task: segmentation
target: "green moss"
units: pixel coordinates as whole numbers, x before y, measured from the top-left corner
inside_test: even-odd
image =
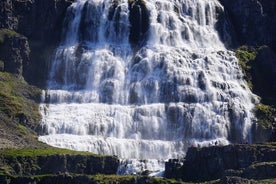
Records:
[[[0,155],[6,156],[17,157],[32,157],[43,156],[47,156],[59,154],[66,155],[92,155],[96,157],[103,157],[99,155],[95,155],[89,152],[72,151],[72,150],[56,148],[52,147],[47,147],[45,148],[32,148],[16,149],[12,149],[0,150]]]
[[[37,140],[35,129],[39,126],[39,122],[41,118],[39,111],[39,105],[41,90],[33,86],[31,86],[23,80],[12,74],[4,72],[0,72],[0,125],[1,131],[5,131],[5,135],[9,135],[6,137],[1,137],[2,139],[6,139],[15,144],[5,145],[0,145],[0,148],[9,147],[23,147],[28,145],[32,147],[40,144]]]
[[[101,184],[120,183],[132,183],[130,182],[142,183],[143,181],[147,181],[148,183],[157,184],[188,184],[188,183],[172,179],[160,178],[154,177],[150,177],[134,175],[122,175],[124,176],[118,175],[107,175],[97,174],[99,175],[91,176],[90,175],[90,179],[96,181],[97,181]],[[141,181],[142,182],[137,182],[137,181]]]
[[[276,146],[276,142],[268,142],[264,143],[265,145],[272,146]]]
[[[6,37],[10,38],[11,37],[18,36],[19,34],[12,30],[6,29],[0,29],[0,44],[4,42]]]
[[[12,168],[9,166],[5,165],[1,165],[0,168],[0,175],[11,175]]]
[[[274,120],[276,111],[275,110],[273,107],[267,105],[261,104],[257,104],[255,107],[255,114],[258,119],[258,121],[259,125],[260,125],[266,128],[270,128],[272,127],[272,123],[276,120]]]
[[[4,61],[1,61],[0,59],[0,72],[4,70]]]
[[[272,128],[273,123],[275,123],[275,117],[276,111],[273,107],[273,100],[268,100],[268,95],[264,95],[264,89],[268,89],[267,88],[265,81],[267,77],[266,76],[266,70],[263,69],[260,65],[256,58],[259,54],[261,52],[265,49],[267,49],[267,46],[263,46],[256,48],[246,46],[242,46],[235,51],[236,56],[238,59],[248,85],[253,92],[261,96],[261,101],[262,103],[256,105],[255,110],[255,114],[258,120],[258,124],[262,126],[262,127],[266,129],[268,128]],[[263,103],[270,104],[268,105],[264,105]]]
[[[276,182],[276,178],[271,178],[273,179],[258,180],[251,180],[253,184],[275,184]]]
[[[268,166],[272,166],[276,165],[276,162],[257,162],[259,163],[255,163],[250,166],[249,167],[249,168],[254,169],[260,167]]]
[[[28,119],[33,119],[34,123],[38,124],[39,122],[40,117],[38,109],[38,105],[35,101],[39,101],[41,91],[38,89],[34,87],[29,85],[23,80],[19,79],[15,76],[11,74],[3,72],[0,72],[0,84],[1,88],[0,93],[0,111],[4,112],[6,115],[14,119],[19,119],[25,117]]]
[[[252,78],[252,68],[253,62],[256,57],[257,52],[254,48],[250,48],[246,46],[241,46],[243,47],[238,48],[235,52],[237,59],[238,57],[239,63],[242,69],[245,76],[245,80],[247,81],[248,85],[251,90],[253,89]]]

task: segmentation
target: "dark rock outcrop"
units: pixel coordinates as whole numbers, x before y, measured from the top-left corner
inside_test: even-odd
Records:
[[[166,184],[170,184],[174,183],[179,184],[185,183],[181,182],[175,181],[158,178],[149,177],[127,176],[117,177],[107,176],[101,177],[103,178],[84,175],[72,175],[68,173],[64,174],[52,175],[45,176],[29,177],[13,177],[1,176],[0,174],[0,180],[1,184],[20,184],[24,183],[33,184],[41,183],[46,184],[50,183],[53,184],[62,184],[66,183],[81,184],[101,184],[99,183],[110,184],[160,184],[158,183]]]
[[[237,176],[237,177],[258,179],[271,178],[275,177],[276,145],[249,145],[245,144],[243,145],[232,145],[221,147],[197,148],[189,148],[183,165],[179,169],[179,165],[172,164],[166,164],[166,166],[172,166],[173,168],[166,167],[165,176],[169,178],[180,178],[185,181],[191,181],[195,182],[212,180],[222,178],[226,176]]]
[[[259,95],[263,97],[263,99],[267,104],[273,99],[274,99],[276,103],[276,80],[272,80],[276,78],[276,52],[271,49],[272,48],[266,47],[261,47],[263,48],[259,49],[258,54],[257,53],[254,63],[256,65],[252,69],[254,73],[253,74],[254,91]]]
[[[0,32],[1,37],[0,48],[0,58],[4,63],[4,71],[7,72],[18,75],[18,76],[22,76],[23,68],[24,67],[25,68],[28,66],[29,62],[29,57],[30,51],[29,44],[27,38],[19,34],[14,32],[6,29],[1,29]]]
[[[72,2],[65,0],[51,0],[47,1],[43,0],[35,0],[31,1],[27,0],[4,0],[0,2],[1,15],[1,19],[0,28],[6,28],[20,33],[27,37],[31,40],[35,40],[47,42],[52,42],[56,43],[59,42],[62,29],[62,25],[64,16],[67,8]]]
[[[48,174],[52,174],[69,173],[91,175],[100,173],[103,174],[116,174],[117,169],[118,167],[119,161],[117,157],[110,156],[76,155],[66,155],[58,154],[56,155],[34,156],[9,156],[3,155],[5,156],[0,156],[0,162],[2,166],[7,165],[8,171],[7,175],[28,176],[35,175]]]
[[[138,50],[144,43],[147,39],[147,32],[149,28],[149,17],[150,15],[145,3],[143,0],[131,0],[133,1],[129,1],[129,5],[130,15],[129,14],[130,29],[129,40],[134,50]]]
[[[60,41],[61,36],[62,32],[63,22],[67,7],[73,2],[68,0],[51,0],[47,1],[43,0],[35,0],[31,1],[27,0],[2,0],[0,3],[0,28],[5,28],[19,33],[27,37],[30,44],[30,65],[23,69],[23,74],[25,79],[30,82],[39,86],[43,86],[47,78],[48,69],[49,62],[54,51]]]
[[[233,26],[236,34],[239,45],[249,45],[253,46],[262,45],[269,45],[275,49],[276,43],[276,10],[275,12],[276,5],[276,1],[266,0],[220,0],[220,1],[224,7]]]

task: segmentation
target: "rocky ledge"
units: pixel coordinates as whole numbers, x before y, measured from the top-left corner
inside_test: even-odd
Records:
[[[16,181],[19,178],[21,178],[19,181],[25,181],[21,180],[23,178],[27,179],[34,176],[40,176],[42,175],[53,176],[85,175],[106,174],[116,174],[117,169],[119,164],[119,159],[115,156],[102,156],[94,155],[90,153],[86,152],[77,152],[68,150],[52,148],[42,149],[32,149],[22,149],[0,150],[0,183],[8,183],[7,181],[12,179]]]
[[[257,180],[275,178],[276,174],[276,146],[275,142],[270,144],[260,145],[256,144],[252,145],[246,144],[231,145],[219,147],[211,146],[213,147],[199,148],[193,147],[189,148],[186,157],[184,161],[176,160],[171,160],[166,163],[165,177],[169,178],[181,179],[184,181],[188,181],[197,182],[214,180],[218,179],[232,177],[230,178],[236,177],[248,179],[253,179]]]

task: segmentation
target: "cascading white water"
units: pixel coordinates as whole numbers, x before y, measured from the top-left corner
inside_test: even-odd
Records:
[[[226,50],[215,29],[215,25],[217,21],[217,9],[221,10],[224,8],[215,0],[145,0],[146,6],[149,11],[149,27],[145,43],[139,50],[134,52],[130,45],[128,36],[130,31],[128,0],[120,0],[115,3],[110,1],[100,0],[78,0],[68,8],[65,24],[63,41],[55,53],[49,78],[48,90],[45,91],[44,100],[40,107],[42,116],[41,124],[46,134],[40,136],[39,140],[48,144],[59,147],[89,151],[100,154],[117,155],[123,159],[133,159],[128,162],[124,161],[120,169],[120,173],[133,173],[140,169],[158,170],[166,159],[183,157],[188,147],[194,145],[206,146],[214,143],[227,144],[231,141],[247,141],[251,138],[249,132],[253,116],[251,111],[254,106],[252,102],[253,96],[244,82],[237,60],[232,52]],[[141,158],[149,160],[138,163]]]

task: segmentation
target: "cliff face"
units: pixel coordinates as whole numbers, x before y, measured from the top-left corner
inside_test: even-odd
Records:
[[[254,46],[263,45],[268,45],[275,49],[276,40],[276,36],[275,32],[276,28],[276,10],[275,12],[276,5],[276,1],[266,0],[240,0],[236,1],[228,0],[220,0],[226,11],[229,19],[232,24],[235,31],[236,37],[239,45],[250,45]]]
[[[117,168],[120,161],[115,157],[96,157],[87,155],[69,155],[58,154],[54,155],[49,155],[33,157],[34,156],[24,156],[24,155],[16,157],[12,156],[0,156],[1,168],[6,165],[7,165],[4,171],[4,174],[15,176],[24,176],[46,174],[50,174],[69,173],[80,174],[91,175],[99,173],[106,174],[116,174]]]
[[[65,0],[52,0],[48,1],[42,0],[27,1],[17,0],[4,0],[0,2],[0,28],[5,28],[16,32],[27,37],[27,41],[30,48],[30,56],[29,65],[25,66],[23,70],[23,74],[25,79],[30,82],[39,86],[43,86],[47,78],[48,68],[48,64],[50,60],[52,54],[54,50],[57,46],[60,40],[62,32],[62,26],[66,11],[67,8],[72,2]],[[7,55],[9,53],[3,52],[3,53]]]
[[[47,78],[49,60],[52,54],[60,41],[63,21],[67,8],[72,2],[68,0],[0,0],[0,70],[21,76],[30,82],[43,87]],[[276,0],[220,0],[226,11],[227,22],[219,22],[218,28],[223,32],[223,28],[229,29],[227,34],[221,35],[222,39],[229,43],[234,48],[244,45],[257,46],[268,45],[260,51],[255,59],[256,65],[254,82],[259,96],[268,97],[267,101],[275,101],[276,89],[276,39]],[[276,146],[264,146],[232,145],[224,147],[215,147],[199,149],[195,148],[189,149],[184,165],[176,160],[167,163],[166,173],[167,177],[180,178],[189,181],[200,181],[220,178],[226,176],[233,176],[251,178],[268,178],[275,177]],[[118,161],[112,157],[97,159],[93,157],[79,156],[54,155],[50,156],[40,156],[35,158],[27,157],[0,157],[1,163],[9,163],[9,174],[22,175],[17,179],[13,179],[19,183],[24,183],[24,179],[35,183],[40,179],[25,178],[24,174],[57,174],[57,176],[44,178],[45,184],[54,181],[79,181],[88,182],[90,178],[84,177],[74,178],[63,173],[70,172],[81,174],[94,174],[99,172],[108,174],[116,172]],[[26,97],[35,99],[40,94],[35,90],[37,94],[32,94],[32,88],[25,92],[26,83],[1,73],[0,78],[1,87],[0,94],[1,109],[0,116],[0,130],[6,129],[0,132],[0,137],[5,139],[0,140],[0,145],[14,141],[12,147],[23,147],[33,144],[33,140],[28,142],[24,137],[31,133],[28,129],[34,130],[38,122],[33,123],[29,118],[34,115],[25,116],[32,107],[36,108],[35,101],[31,100],[32,105],[25,104]],[[132,27],[129,37],[135,50],[136,45],[143,44],[142,35],[147,35],[148,25],[148,13],[143,1],[130,1],[129,8],[131,12],[130,21]],[[142,179],[140,180],[132,180],[128,183],[153,183]],[[256,130],[256,134],[260,134],[260,130]],[[137,10],[142,9],[142,14]],[[141,30],[141,34],[135,30]],[[267,138],[261,138],[264,142]],[[10,179],[4,176],[4,180]],[[26,106],[19,105],[24,103]]]
[[[42,149],[28,149],[6,150],[0,150],[0,183],[53,183],[67,183],[65,182],[74,183],[88,183],[90,179],[88,176],[90,175],[94,175],[99,173],[104,174],[116,174],[119,162],[118,158],[114,156],[100,156],[94,155],[90,153],[84,152],[79,152],[62,149],[52,148]]]
[[[26,68],[28,67],[30,59],[29,60],[29,55],[30,51],[29,44],[27,38],[13,31],[6,29],[1,29],[0,32],[0,50],[1,50],[0,54],[0,58],[3,62],[4,68],[3,66],[3,71],[15,74],[20,77],[23,73],[23,67]]]
[[[244,58],[238,57],[243,68],[248,82],[252,84],[251,88],[254,93],[261,97],[261,103],[271,106],[270,110],[261,112],[261,114],[271,114],[269,122],[265,128],[266,132],[265,133],[259,122],[263,122],[263,117],[258,117],[258,124],[252,129],[255,136],[255,141],[258,142],[268,140],[276,140],[275,132],[276,128],[275,122],[276,118],[275,116],[276,98],[276,80],[272,80],[276,78],[276,1],[264,0],[240,0],[236,1],[226,0],[219,0],[224,7],[229,25],[231,28],[232,47],[235,49],[242,46],[247,47],[244,55],[248,61],[244,62]],[[257,106],[256,111],[256,116],[260,110]],[[250,54],[254,54],[252,58],[250,58]],[[239,48],[237,51],[244,49]],[[266,136],[260,134],[266,134]]]
[[[185,181],[191,181],[195,182],[212,180],[222,178],[228,176],[233,176],[245,178],[250,179],[262,179],[275,178],[276,174],[275,168],[276,166],[276,149],[275,145],[245,145],[231,145],[223,147],[196,148],[194,147],[189,149],[186,156],[185,160],[182,165],[176,160],[172,160],[166,164],[166,169],[165,173],[166,177],[181,178]]]

